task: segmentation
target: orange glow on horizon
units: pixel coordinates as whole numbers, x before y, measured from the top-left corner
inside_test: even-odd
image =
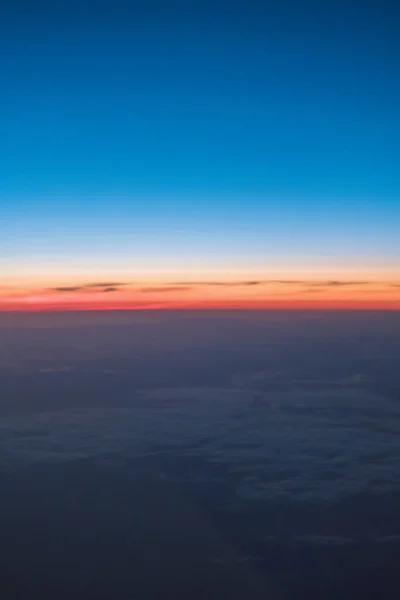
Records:
[[[188,280],[157,282],[144,281],[140,284],[130,285],[112,278],[106,278],[93,283],[77,283],[43,287],[17,286],[0,287],[0,312],[20,311],[27,312],[119,310],[178,309],[264,309],[277,310],[282,309],[293,310],[298,309],[323,310],[348,309],[361,310],[400,310],[400,283],[392,280],[384,282],[366,278],[362,280],[316,279],[297,279],[293,278],[228,280],[220,278],[197,281]]]
[[[37,305],[33,304],[28,307],[26,305],[17,303],[6,307],[0,305],[0,312],[6,313],[10,312],[40,312],[45,313],[50,312],[85,311],[89,312],[100,311],[129,311],[152,310],[396,310],[400,310],[400,301],[372,301],[356,302],[352,301],[320,302],[308,302],[300,301],[270,301],[246,303],[242,302],[205,302],[196,304],[182,303],[165,303],[157,302],[138,304],[131,304],[83,305],[78,303],[61,305],[57,304]]]

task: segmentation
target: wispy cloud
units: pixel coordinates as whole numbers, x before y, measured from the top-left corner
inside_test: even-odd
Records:
[[[170,285],[168,286],[150,286],[139,288],[138,291],[142,293],[159,293],[179,291],[187,291],[193,289],[193,286],[183,285]]]
[[[167,283],[164,285],[152,285],[141,287],[134,286],[132,289],[142,293],[148,293],[182,291],[203,287],[248,287],[273,285],[286,286],[307,286],[309,292],[313,288],[319,288],[324,289],[350,286],[349,287],[376,285],[371,281],[341,280],[313,280],[291,279],[260,279],[258,280],[218,281],[182,281]],[[59,292],[75,292],[89,290],[107,292],[116,291],[123,286],[128,286],[128,282],[109,282],[96,282],[79,285],[63,286],[59,286],[49,289]],[[400,284],[394,283],[387,283],[387,287],[399,288]]]
[[[365,285],[369,285],[373,282],[365,281],[342,281],[332,280],[334,281],[319,282],[311,283],[307,284],[313,286],[317,287],[319,286],[324,287],[335,287],[350,286]]]
[[[304,280],[296,279],[298,280],[292,280],[278,279],[274,280],[264,280],[259,283],[266,284],[295,285],[306,285],[312,287],[325,287],[323,288],[332,287],[351,286],[364,285],[368,285],[373,282],[367,281],[343,280],[330,280],[326,281]]]
[[[96,283],[90,283],[83,286],[85,288],[100,288],[115,287],[119,287],[128,285],[128,283],[124,282],[102,282]]]
[[[373,283],[369,281],[339,280],[317,281],[313,280],[289,279],[265,279],[261,280],[235,281],[226,282],[222,281],[201,281],[179,282],[173,283],[174,286],[184,286],[189,284],[198,287],[204,286],[211,287],[231,287],[246,286],[269,285],[277,284],[280,285],[306,285],[312,287],[322,287],[324,288],[346,286],[369,285]]]
[[[229,282],[219,281],[201,281],[179,282],[175,282],[170,285],[177,286],[186,286],[190,283],[190,286],[203,287],[201,286],[208,287],[229,287],[248,286],[252,286],[259,285],[264,282],[258,280],[252,280],[248,281],[233,281]]]
[[[51,288],[51,291],[64,292],[73,292],[78,291],[84,289],[84,287],[80,286],[61,286],[59,287]]]
[[[267,284],[280,284],[287,285],[285,284],[292,285],[292,284],[297,285],[304,284],[308,284],[309,282],[302,280],[296,280],[276,279],[271,279],[267,280],[264,280],[260,283]]]
[[[119,287],[128,285],[127,283],[119,282],[96,282],[94,283],[89,283],[81,285],[67,286],[59,286],[51,289],[51,291],[62,292],[74,292],[88,290],[92,289],[102,291],[116,291]]]

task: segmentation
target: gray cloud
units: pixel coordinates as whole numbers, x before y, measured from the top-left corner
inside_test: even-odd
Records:
[[[301,293],[311,293],[318,288],[331,288],[349,286],[364,286],[373,284],[375,282],[367,281],[343,280],[330,280],[324,281],[291,279],[259,279],[261,280],[223,281],[206,281],[174,282],[163,285],[153,285],[136,288],[138,292],[147,293],[166,292],[190,290],[194,287],[240,287],[270,285],[275,284],[293,286],[309,286]],[[126,282],[95,282],[81,285],[71,286],[60,286],[50,289],[60,292],[70,292],[79,291],[87,289],[102,289],[103,292],[116,291],[117,288],[128,285]],[[389,287],[400,288],[400,284],[388,284]]]
[[[119,287],[129,285],[125,282],[100,282],[96,283],[90,283],[83,286],[85,288],[94,288]]]
[[[307,285],[313,287],[334,287],[345,286],[368,285],[372,283],[368,281],[345,281],[333,280],[323,281],[292,279],[266,279],[262,280],[234,281],[231,282],[215,281],[200,281],[180,282],[176,282],[170,285],[179,286],[191,284],[193,286],[232,287],[243,286],[268,285],[274,284],[287,285]]]
[[[81,285],[69,286],[60,286],[53,288],[49,288],[53,291],[62,292],[71,292],[80,291],[88,289],[96,289],[107,288],[101,291],[114,291],[119,287],[128,285],[127,283],[119,282],[96,282],[94,283],[90,283]]]
[[[345,280],[341,281],[337,280],[319,281],[314,281],[310,280],[306,281],[302,280],[264,280],[260,283],[269,284],[275,283],[285,285],[307,285],[311,287],[336,287],[345,286],[368,285],[373,282],[365,281],[352,281],[354,280],[347,281]]]

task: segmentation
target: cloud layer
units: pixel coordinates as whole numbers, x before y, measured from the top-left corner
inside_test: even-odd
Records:
[[[132,395],[131,407],[123,409],[68,410],[38,414],[31,417],[1,419],[0,426],[2,441],[2,469],[9,469],[26,462],[50,462],[67,461],[77,458],[94,457],[100,461],[110,458],[123,463],[132,456],[150,456],[161,451],[165,453],[176,452],[186,461],[196,456],[206,464],[216,466],[225,473],[230,472],[235,482],[236,496],[235,505],[254,499],[274,501],[285,498],[293,500],[310,501],[325,499],[335,500],[370,489],[376,492],[386,492],[400,487],[400,408],[381,396],[344,386],[339,389],[308,390],[256,393],[247,388],[200,388],[145,390]],[[198,472],[184,477],[197,479]],[[279,372],[263,376],[280,377]]]

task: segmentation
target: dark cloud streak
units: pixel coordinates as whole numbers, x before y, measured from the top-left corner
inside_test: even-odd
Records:
[[[341,287],[362,286],[374,285],[373,281],[337,280],[318,281],[314,280],[286,279],[267,279],[263,280],[231,281],[201,281],[175,282],[164,285],[152,285],[141,287],[135,287],[134,290],[143,293],[159,293],[179,291],[187,291],[199,287],[246,287],[274,285],[275,284],[285,286],[307,286],[307,289],[301,290],[301,293],[309,293],[314,291]],[[126,282],[94,282],[81,285],[69,286],[60,286],[50,289],[57,292],[75,292],[87,290],[92,290],[102,292],[112,292],[117,291],[120,287],[130,285]],[[387,283],[387,288],[400,288],[400,284],[396,283]]]
[[[86,284],[81,287],[88,288],[100,288],[115,287],[119,287],[128,285],[127,283],[121,282],[100,282],[98,283],[92,283]]]
[[[170,285],[176,286],[184,286],[188,284],[193,286],[218,287],[235,287],[244,286],[267,285],[275,284],[284,285],[306,285],[312,287],[321,287],[325,288],[334,287],[346,286],[369,285],[373,283],[368,281],[342,281],[334,280],[328,281],[293,280],[277,279],[271,279],[267,280],[234,281],[233,282],[211,281],[177,282]]]
[[[52,291],[65,292],[73,292],[78,291],[84,289],[82,286],[63,286],[59,287],[51,288]]]
[[[92,289],[102,291],[116,291],[119,287],[128,285],[127,283],[115,282],[101,282],[97,283],[90,283],[81,285],[71,286],[60,286],[53,288],[49,288],[53,291],[62,292],[74,292],[88,290]]]

